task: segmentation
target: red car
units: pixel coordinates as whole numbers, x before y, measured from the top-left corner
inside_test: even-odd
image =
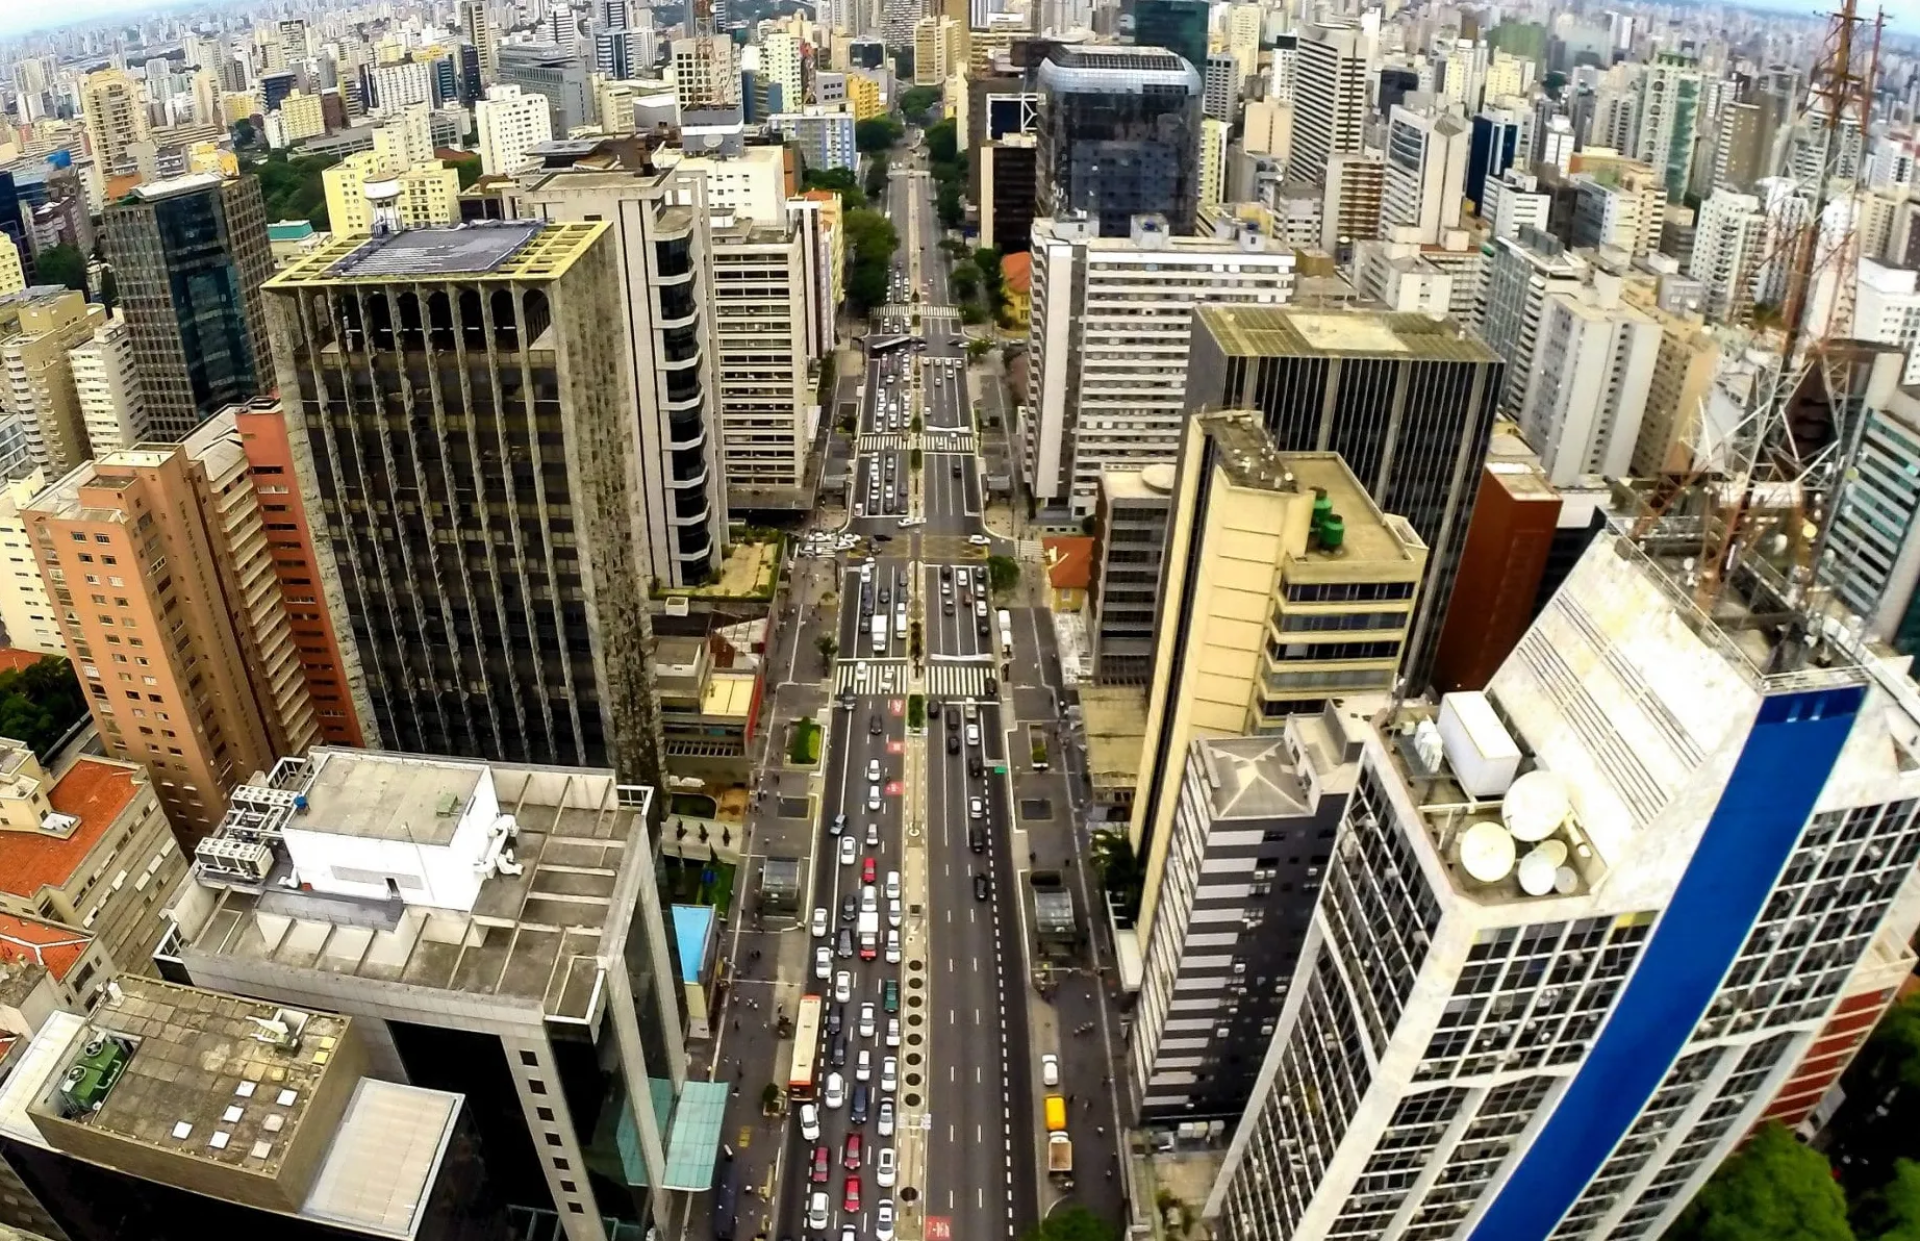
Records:
[[[876,874],[876,861],[871,855],[864,859],[862,875],[862,882],[868,884],[874,883]]]
[[[844,1149],[843,1166],[849,1171],[857,1171],[861,1168],[863,1148],[863,1140],[860,1134],[853,1134],[848,1137]]]
[[[826,1184],[830,1178],[830,1152],[828,1146],[822,1144],[816,1146],[813,1155],[810,1179],[814,1184]]]
[[[846,1180],[846,1187],[843,1205],[844,1210],[852,1213],[861,1209],[861,1182],[858,1176],[849,1175]]]

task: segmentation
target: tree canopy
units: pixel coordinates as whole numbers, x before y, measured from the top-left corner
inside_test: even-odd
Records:
[[[1023,1241],[1115,1241],[1115,1231],[1085,1207],[1071,1206],[1054,1211],[1026,1235]]]
[[[1666,1235],[1667,1241],[1853,1241],[1845,1197],[1824,1156],[1803,1144],[1778,1122],[1770,1122],[1755,1133],[1748,1143],[1718,1169]]]
[[[34,258],[36,282],[42,284],[58,284],[83,293],[87,291],[85,258],[77,248],[70,244],[62,243],[42,249]]]
[[[890,262],[898,243],[896,230],[884,214],[862,209],[847,211],[845,225],[848,266],[847,287],[848,298],[855,310],[862,313],[886,302],[890,280]]]
[[[1880,1189],[1855,1205],[1855,1227],[1858,1236],[1883,1241],[1920,1241],[1920,1163],[1902,1159],[1896,1161],[1892,1178]]]
[[[0,734],[25,743],[43,759],[49,756],[53,746],[88,710],[78,679],[67,659],[49,655],[23,668],[0,673]]]
[[[268,220],[308,219],[318,231],[328,229],[328,222],[322,173],[338,161],[338,157],[329,155],[289,157],[282,152],[276,152],[252,168],[260,183]]]
[[[862,153],[872,154],[887,151],[904,135],[904,127],[898,119],[890,116],[878,116],[856,122],[855,132],[857,149]]]
[[[942,92],[940,88],[932,86],[917,86],[904,91],[900,98],[900,110],[910,119],[923,115],[942,98]]]
[[[829,169],[807,169],[803,175],[802,186],[803,190],[826,190],[836,192],[842,196],[843,206],[849,209],[858,209],[867,206],[867,196],[861,188],[854,172],[848,169],[833,168]]]

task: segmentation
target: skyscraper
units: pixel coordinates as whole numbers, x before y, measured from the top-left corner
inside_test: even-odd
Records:
[[[1902,665],[1854,643],[1847,622],[1782,599],[1763,574],[1731,575],[1710,616],[1695,605],[1690,562],[1656,549],[1698,545],[1677,529],[1642,546],[1628,536],[1631,515],[1594,543],[1482,694],[1404,705],[1364,731],[1358,777],[1315,914],[1324,931],[1285,981],[1290,1000],[1208,1206],[1231,1241],[1398,1231],[1405,1238],[1599,1239],[1660,1237],[1720,1161],[1740,1144],[1815,1049],[1846,1048],[1820,1075],[1830,1082],[1874,1011],[1911,960],[1912,902],[1896,902],[1920,857],[1920,717]],[[1802,520],[1790,511],[1765,518],[1781,530]]]
[[[136,172],[151,174],[152,151],[146,101],[141,84],[121,69],[103,69],[86,76],[81,83],[79,101],[90,145],[98,167],[106,176],[120,176]]]
[[[1362,131],[1367,115],[1368,75],[1376,38],[1370,33],[1358,27],[1313,24],[1305,27],[1297,44],[1294,91],[1295,108],[1288,176],[1303,183],[1320,183],[1327,179],[1329,160],[1335,155],[1360,152],[1363,146]]]
[[[608,225],[515,221],[334,240],[289,267],[266,285],[281,350],[280,392],[306,431],[293,444],[305,511],[325,521],[320,572],[337,632],[353,635],[344,654],[361,724],[383,742],[413,752],[570,764],[608,764],[647,781],[661,775],[660,733],[652,697],[646,565],[632,550],[646,544],[642,525],[640,443],[627,360],[627,323]],[[413,434],[392,437],[382,428],[387,418],[405,419]]]
[[[1137,0],[1133,9],[1134,43],[1142,47],[1165,48],[1197,68],[1207,60],[1209,6],[1202,0]]]
[[[1305,311],[1244,307],[1202,307],[1196,314],[1186,398],[1187,408],[1257,408],[1281,451],[1325,450],[1339,453],[1380,509],[1405,516],[1431,552],[1402,672],[1410,688],[1424,686],[1467,529],[1501,385],[1504,364],[1483,342],[1451,319],[1415,314]]]
[[[121,302],[143,386],[150,434],[163,439],[179,439],[218,409],[250,398],[273,385],[273,372],[260,286],[273,271],[263,200],[256,178],[195,174],[140,186],[106,210],[106,246],[114,264]]]
[[[1165,49],[1085,46],[1054,46],[1035,74],[1041,98],[1037,135],[1039,180],[1037,210],[1056,217],[1080,211],[1096,222],[1100,236],[1126,237],[1134,215],[1160,214],[1175,234],[1192,233],[1197,204],[1202,82],[1197,68]]]
[[[1465,189],[1470,146],[1468,128],[1452,114],[1427,114],[1396,106],[1389,118],[1381,223],[1383,235],[1392,240],[1412,241],[1426,245],[1438,244],[1442,229],[1458,228]]]
[[[471,97],[477,99],[486,87],[494,82],[498,72],[497,47],[497,33],[488,15],[488,0],[460,0],[460,24],[465,29],[469,43],[476,51],[478,77],[468,87]]]
[[[64,473],[92,454],[69,351],[92,338],[95,328],[106,321],[104,306],[87,302],[80,293],[57,286],[40,286],[0,298],[0,406],[20,420],[32,461],[51,477]]]

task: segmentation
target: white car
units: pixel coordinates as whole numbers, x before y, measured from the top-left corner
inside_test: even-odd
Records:
[[[859,1011],[857,1028],[860,1037],[871,1040],[876,1034],[876,1015],[874,1003],[869,1002],[862,1004]]]
[[[978,746],[980,742],[980,731],[977,724],[966,724],[965,729],[965,735],[966,743],[970,746]],[[971,799],[976,805],[980,799]],[[843,837],[843,844],[850,843]],[[847,852],[843,848],[843,855]]]
[[[901,902],[898,898],[889,900],[888,909],[888,919],[890,927],[897,928],[902,924],[902,907]]]
[[[846,1089],[843,1076],[837,1072],[830,1072],[827,1077],[824,1090],[823,1101],[826,1107],[831,1110],[836,1110],[845,1106]]]
[[[816,1142],[820,1139],[821,1131],[818,1106],[810,1102],[801,1104],[800,1113],[800,1123],[803,1139],[810,1142]]]
[[[886,1032],[885,1045],[890,1048],[896,1048],[900,1045],[901,1031],[899,1018],[889,1018]]]
[[[851,999],[851,977],[850,972],[842,970],[837,972],[834,982],[834,1000],[839,1003],[848,1003]]]
[[[878,898],[875,886],[871,884],[863,884],[860,893],[860,903],[859,908],[861,913],[877,913],[878,907]]]
[[[879,1150],[876,1157],[875,1170],[876,1184],[883,1188],[891,1188],[895,1185],[897,1166],[894,1148],[885,1146]]]
[[[855,860],[857,849],[857,841],[850,835],[842,835],[840,839],[840,864],[845,865],[851,865]]]
[[[898,1059],[894,1056],[887,1056],[883,1059],[880,1075],[880,1089],[886,1093],[894,1093],[897,1088]],[[867,1053],[863,1051],[863,1058]]]
[[[885,949],[885,960],[887,964],[896,965],[900,963],[901,957],[900,936],[898,930],[889,928]]]
[[[880,780],[881,765],[879,759],[875,758],[869,760],[867,779],[871,782],[876,782]]]
[[[918,517],[904,517],[897,524],[899,528],[905,529],[919,526],[924,524],[925,519]]]
[[[881,794],[881,788],[878,783],[870,784],[867,804],[870,811],[878,812],[882,807]]]
[[[824,981],[829,977],[831,970],[831,956],[829,948],[823,945],[816,948],[814,966],[815,977]]]
[[[968,542],[973,545],[978,546],[989,546],[992,540],[987,536],[980,534],[973,534],[968,537]]]
[[[815,1230],[824,1229],[828,1223],[828,1195],[824,1192],[815,1192],[811,1197],[808,1213],[808,1225]]]
[[[983,799],[976,797],[969,797],[968,802],[969,818],[974,819],[980,819],[984,817],[984,806]],[[969,742],[973,741],[977,730],[969,725]]]
[[[868,846],[878,846],[879,842],[879,830],[877,822],[870,821],[867,826],[865,839]]]
[[[884,884],[884,890],[886,897],[890,900],[900,899],[901,891],[900,876],[898,870],[891,870],[886,873]]]
[[[857,1082],[866,1082],[871,1080],[872,1072],[872,1052],[868,1049],[861,1049],[856,1059],[854,1077]]]
[[[1041,1056],[1041,1074],[1043,1085],[1050,1087],[1055,1087],[1059,1085],[1060,1077],[1058,1055],[1047,1053]]]
[[[829,919],[827,910],[823,907],[816,907],[813,913],[811,923],[811,935],[815,938],[822,938],[827,935]]]
[[[894,1241],[895,1235],[893,1202],[889,1199],[881,1199],[875,1208],[875,1236],[878,1241]]]
[[[895,1130],[895,1110],[893,1100],[884,1098],[879,1105],[877,1117],[877,1132],[880,1137],[893,1137]]]

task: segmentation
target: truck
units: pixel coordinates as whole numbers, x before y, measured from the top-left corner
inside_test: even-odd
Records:
[[[862,960],[873,960],[878,954],[878,910],[864,910],[859,913],[856,926],[859,955]]]
[[[1046,1126],[1049,1133],[1057,1133],[1064,1132],[1067,1126],[1067,1106],[1063,1095],[1047,1095],[1044,1102],[1044,1110]]]
[[[1048,1175],[1059,1178],[1068,1179],[1070,1188],[1070,1180],[1073,1169],[1073,1151],[1071,1139],[1066,1132],[1056,1132],[1049,1135],[1047,1149]]]
[[[887,620],[883,612],[874,616],[871,621],[871,636],[873,653],[877,655],[885,655],[887,651],[888,637],[888,631]]]

